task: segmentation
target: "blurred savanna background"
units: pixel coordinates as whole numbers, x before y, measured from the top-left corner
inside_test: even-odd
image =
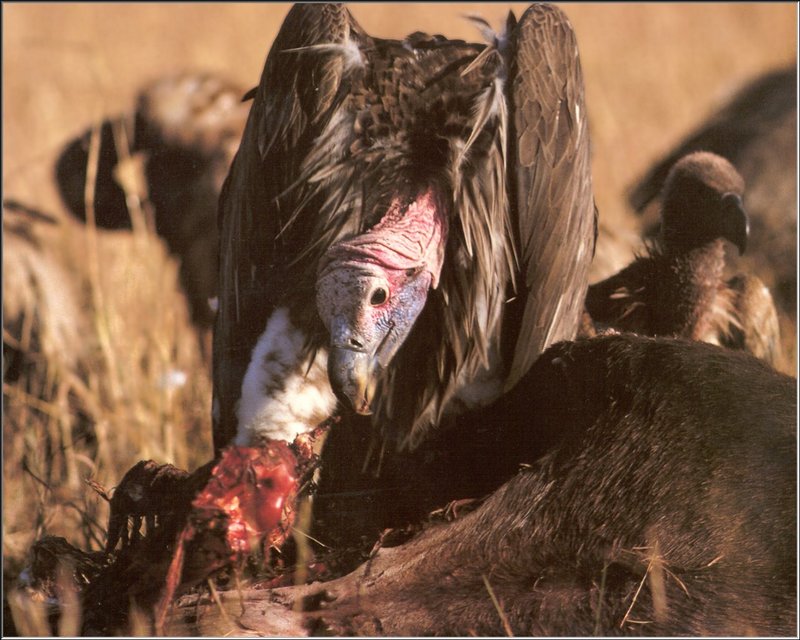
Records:
[[[152,81],[186,72],[209,72],[244,91],[257,84],[265,57],[290,4],[39,4],[3,4],[3,303],[4,319],[3,538],[4,586],[10,588],[27,562],[31,542],[44,535],[61,536],[83,549],[101,549],[108,505],[83,482],[88,477],[110,490],[135,461],[146,458],[193,469],[211,458],[208,323],[183,295],[188,282],[176,256],[178,243],[153,232],[152,203],[141,183],[148,156],[135,152],[128,125],[111,129],[120,168],[114,177],[122,187],[129,228],[111,230],[91,224],[103,217],[105,202],[97,190],[103,119],[121,116],[131,120],[139,92]],[[595,280],[628,263],[638,246],[642,221],[631,212],[626,193],[651,165],[747,82],[763,73],[796,64],[797,5],[793,4],[590,4],[563,4],[577,32],[587,90],[595,192],[601,219],[601,246],[611,247],[593,273]],[[465,16],[478,14],[500,28],[509,9],[522,14],[525,3],[402,4],[370,3],[351,7],[356,19],[373,35],[399,38],[417,29],[475,41],[481,36]],[[59,157],[83,135],[84,179],[73,190],[87,223],[72,217],[54,178]],[[195,190],[185,202],[203,201],[210,212],[228,154],[212,161],[213,188]],[[786,371],[794,372],[794,324],[788,324]],[[48,630],[31,615],[21,631],[42,634]],[[242,124],[246,104],[231,117],[228,134]],[[213,214],[202,219],[213,228]]]

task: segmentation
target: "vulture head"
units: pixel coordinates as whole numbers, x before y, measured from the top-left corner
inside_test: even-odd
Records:
[[[448,221],[445,204],[431,188],[412,198],[395,198],[381,221],[364,234],[335,243],[326,251],[320,263],[317,279],[317,305],[320,316],[329,334],[328,375],[334,392],[358,413],[369,414],[377,380],[407,337],[426,302],[429,290],[437,287],[444,257]]]
[[[214,345],[214,431],[217,451],[233,440],[244,446],[264,438],[291,438],[338,411],[364,413],[394,444],[414,446],[446,411],[487,404],[516,383],[547,345],[576,335],[596,233],[584,91],[575,35],[561,10],[537,3],[482,45],[417,32],[400,41],[368,36],[341,4],[298,4],[290,10],[268,56],[239,149],[220,196],[220,293]]]
[[[661,240],[665,249],[676,253],[688,251],[702,246],[721,238],[727,239],[737,247],[741,254],[745,251],[749,230],[748,217],[743,206],[744,181],[738,172],[724,157],[708,152],[695,152],[684,157],[673,166],[665,183],[663,194]]]

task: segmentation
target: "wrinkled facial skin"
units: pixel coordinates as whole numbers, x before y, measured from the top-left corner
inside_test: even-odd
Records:
[[[327,253],[317,278],[317,306],[320,317],[330,335],[328,373],[333,392],[360,414],[371,414],[370,405],[380,376],[409,334],[427,299],[428,291],[438,285],[447,233],[447,220],[434,192],[429,189],[404,207],[396,200],[379,224],[366,233],[333,245]]]
[[[328,357],[328,373],[334,391],[340,399],[346,400],[357,413],[369,414],[371,401],[380,375],[404,341],[425,304],[433,276],[426,270],[408,273],[387,271],[373,264],[355,274],[348,268],[335,269],[320,280],[317,293],[317,302],[323,322],[330,333],[330,349]]]

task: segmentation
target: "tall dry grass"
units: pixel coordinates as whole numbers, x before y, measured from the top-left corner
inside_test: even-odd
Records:
[[[210,376],[198,350],[198,337],[189,320],[186,301],[177,284],[177,266],[158,238],[148,233],[104,232],[66,220],[46,228],[35,224],[27,231],[32,241],[14,232],[7,223],[18,214],[4,213],[4,300],[5,326],[23,329],[3,339],[18,349],[13,355],[18,372],[4,372],[3,527],[4,579],[19,573],[32,542],[45,534],[61,536],[86,551],[103,548],[108,504],[85,485],[87,477],[110,489],[137,460],[149,458],[191,469],[210,459]],[[16,296],[25,297],[27,284],[38,306],[5,304]],[[20,373],[16,380],[5,374]]]

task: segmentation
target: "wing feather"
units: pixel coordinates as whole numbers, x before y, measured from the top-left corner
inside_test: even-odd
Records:
[[[509,303],[505,319],[504,352],[511,363],[505,389],[511,388],[529,368],[541,352],[554,342],[574,338],[579,323],[587,286],[587,276],[594,249],[596,218],[592,192],[588,129],[584,99],[584,87],[576,40],[571,25],[561,10],[551,5],[534,4],[524,13],[511,36],[509,102],[512,108],[509,156],[511,214],[521,271],[516,299]]]

